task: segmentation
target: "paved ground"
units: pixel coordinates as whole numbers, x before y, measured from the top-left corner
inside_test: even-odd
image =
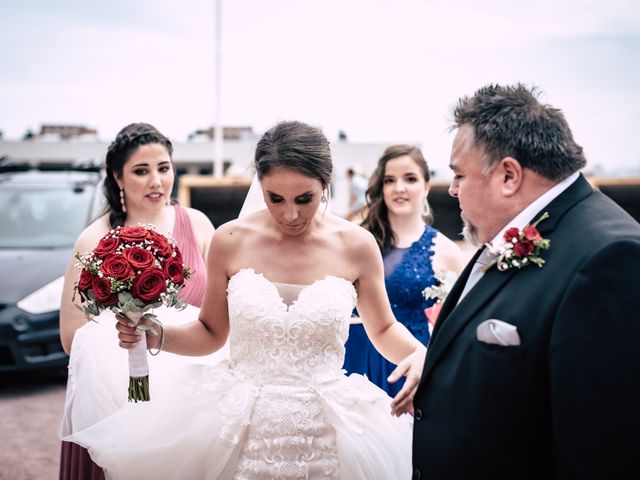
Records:
[[[58,436],[58,429],[64,403],[66,378],[63,374],[34,374],[21,376],[0,374],[0,480],[54,480],[58,478],[60,443]]]

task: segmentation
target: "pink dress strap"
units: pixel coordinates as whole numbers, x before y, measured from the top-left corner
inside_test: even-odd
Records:
[[[186,210],[178,205],[175,205],[175,223],[173,232],[173,236],[183,257],[184,264],[188,266],[191,271],[191,277],[186,281],[184,286],[180,292],[180,296],[184,302],[201,308],[206,284],[206,266],[200,249],[196,239],[190,219]]]

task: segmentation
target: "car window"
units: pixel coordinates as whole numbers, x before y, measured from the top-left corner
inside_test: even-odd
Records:
[[[77,237],[86,224],[92,207],[95,188],[93,185],[77,185],[76,187],[52,188],[42,187],[0,188],[0,248],[43,248],[72,247]]]

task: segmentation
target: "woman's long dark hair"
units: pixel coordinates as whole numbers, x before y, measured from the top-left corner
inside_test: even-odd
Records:
[[[402,156],[408,155],[419,166],[423,173],[424,179],[427,183],[430,179],[430,174],[428,166],[420,149],[412,145],[401,144],[388,147],[379,160],[376,168],[370,178],[369,185],[366,193],[367,205],[367,215],[361,225],[372,233],[380,249],[383,253],[391,247],[395,245],[397,240],[389,222],[387,206],[384,201],[383,190],[386,165],[389,161]],[[424,217],[425,223],[430,223],[431,219],[429,215],[428,219]]]
[[[103,190],[107,203],[102,214],[109,214],[110,227],[123,226],[128,215],[123,212],[120,197],[120,189],[116,180],[122,177],[124,165],[137,148],[143,145],[152,144],[159,144],[165,147],[171,158],[173,150],[170,140],[162,134],[153,126],[145,123],[133,123],[123,128],[117,135],[114,141],[110,144],[106,156],[106,176],[104,181]]]

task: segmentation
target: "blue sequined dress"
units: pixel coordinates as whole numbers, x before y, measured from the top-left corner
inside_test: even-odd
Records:
[[[437,283],[432,267],[433,243],[437,230],[425,224],[425,230],[421,237],[408,248],[391,247],[383,256],[386,288],[393,313],[398,321],[404,324],[416,338],[426,345],[429,339],[428,323],[423,310],[433,305],[434,299],[426,300],[422,293],[425,288]],[[395,395],[403,385],[404,379],[393,384],[387,383],[387,378],[396,366],[380,355],[368,338],[361,323],[350,325],[349,336],[345,346],[346,350],[344,368],[348,373],[359,373],[367,376],[369,380],[383,389],[391,396]]]

